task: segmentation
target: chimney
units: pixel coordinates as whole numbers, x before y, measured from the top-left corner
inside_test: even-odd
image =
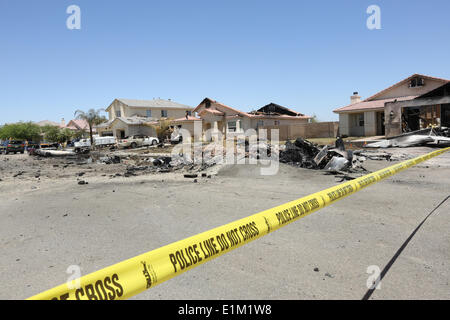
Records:
[[[354,92],[352,96],[350,97],[351,99],[351,104],[355,104],[361,102],[361,98],[358,94],[358,92]]]
[[[65,119],[63,117],[61,120],[61,125],[60,123],[61,127],[66,127]]]

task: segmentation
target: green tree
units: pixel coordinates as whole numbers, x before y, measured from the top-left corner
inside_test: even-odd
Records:
[[[46,126],[41,130],[43,130],[45,139],[49,142],[54,142],[63,143],[69,141],[73,138],[74,134],[72,131],[66,128],[61,129],[61,128],[54,126]]]
[[[43,126],[41,128],[41,133],[45,136],[46,133],[55,129],[55,128],[59,128],[57,126],[47,125]]]
[[[66,128],[59,130],[58,141],[56,142],[62,143],[70,141],[73,138],[74,134],[72,131]]]
[[[320,122],[317,116],[317,115],[314,114],[312,118],[311,119],[311,123],[316,123]]]
[[[41,132],[41,128],[38,125],[31,122],[17,122],[19,123],[7,124],[3,125],[0,129],[0,139],[6,140],[11,138],[14,139],[31,141],[35,140],[39,140]]]
[[[85,112],[81,110],[77,110],[75,113],[76,120],[77,119],[85,120],[88,123],[89,127],[89,133],[92,146],[93,144],[94,146],[93,133],[93,127],[107,121],[107,119],[103,116],[100,113],[104,111],[104,109],[100,109],[96,110],[94,109],[90,109],[86,112]]]
[[[81,139],[85,137],[85,132],[82,130],[77,130],[72,132],[72,139]]]
[[[171,122],[172,121],[168,119],[166,120],[160,120],[157,125],[153,124],[144,124],[154,129],[157,136],[160,141],[162,141],[167,138],[170,137],[171,131],[170,126]]]
[[[55,126],[45,126],[43,129],[45,139],[49,142],[59,142],[60,132],[60,128],[59,128]]]

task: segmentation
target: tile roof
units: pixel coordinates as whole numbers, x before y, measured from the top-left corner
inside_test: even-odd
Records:
[[[210,101],[210,102],[233,111],[239,114],[244,116],[248,116],[249,115],[245,112],[243,112],[228,106],[216,101],[209,98],[205,98],[194,110],[194,112],[197,112],[198,110],[205,101]]]
[[[115,119],[107,121],[95,126],[95,128],[106,128],[110,126],[114,120]]]
[[[308,119],[312,118],[312,117],[304,115],[298,116],[276,115],[255,115],[235,109],[233,108],[216,101],[208,98],[205,98],[196,108],[193,112],[197,112],[201,105],[207,100],[222,107],[226,108],[242,116],[250,118],[261,118],[280,119]],[[216,110],[204,109],[210,111],[208,112],[218,111]],[[219,111],[222,116],[224,114],[223,113]]]
[[[189,109],[189,110],[193,109],[193,107],[181,104],[170,100],[158,99],[148,100],[144,100],[128,99],[118,98],[117,100],[129,106],[129,107],[140,108],[154,108],[177,109]]]
[[[147,118],[143,117],[118,117],[114,119],[113,122],[116,120],[120,120],[125,123],[129,125],[139,125],[153,121],[154,119]]]
[[[369,101],[364,101],[346,106],[335,110],[333,112],[337,113],[342,112],[348,112],[365,111],[370,110],[383,109],[385,105],[385,103],[395,101],[395,100],[400,101],[405,101],[414,99],[418,96],[409,96],[405,97],[402,97],[386,99]]]
[[[59,127],[60,125],[60,123],[55,122],[48,120],[42,120],[44,121],[40,121],[36,123],[37,125],[42,127],[45,126],[49,125],[51,126],[55,126]]]
[[[205,109],[203,110],[198,114],[200,114],[205,112],[208,113],[212,113],[212,114],[221,116],[225,115],[225,113],[220,111],[221,110],[211,109]]]
[[[203,121],[201,120],[203,119],[199,118],[193,116],[190,116],[181,118],[177,119],[171,121],[173,122],[179,122],[196,121]]]
[[[89,129],[89,125],[87,121],[85,120],[79,119],[75,119],[70,121],[69,122],[67,126],[66,126],[67,128],[74,127],[78,128],[79,129],[85,130]],[[70,124],[72,123],[73,125]]]
[[[151,118],[139,117],[116,117],[116,118],[95,126],[95,128],[105,128],[110,126],[116,121],[121,121],[129,125],[140,125],[146,123],[150,123],[154,122],[155,119]]]
[[[429,76],[420,74],[413,74],[413,75],[401,81],[396,83],[389,87],[373,95],[366,99],[361,102],[345,106],[337,109],[332,112],[338,113],[341,112],[351,112],[368,110],[375,109],[383,109],[386,102],[391,102],[396,100],[401,101],[411,100],[416,98],[419,96],[409,96],[401,97],[386,99],[374,100],[379,96],[394,88],[404,84],[416,77],[420,77],[425,79],[429,79],[437,81],[440,81],[444,84],[450,82],[450,80],[439,78]]]

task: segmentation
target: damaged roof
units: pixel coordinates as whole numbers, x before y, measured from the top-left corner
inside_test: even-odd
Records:
[[[398,82],[387,88],[382,90],[366,99],[358,103],[351,104],[334,110],[332,112],[339,113],[374,110],[380,110],[384,108],[384,104],[388,102],[412,100],[418,97],[418,95],[413,96],[413,95],[408,96],[385,99],[376,99],[389,91],[403,85],[407,83],[413,79],[419,77],[425,79],[437,81],[441,82],[444,84],[450,83],[450,80],[428,76],[420,74],[414,74],[407,78]]]
[[[399,82],[398,82],[391,86],[377,93],[363,101],[368,101],[376,99],[379,96],[394,88],[402,85],[410,81],[415,78],[419,77],[425,79],[439,81],[443,83],[443,84],[446,83],[450,82],[450,80],[434,77],[429,76],[420,74],[413,74],[413,75]]]
[[[435,97],[441,97],[450,95],[450,82],[447,83],[437,88],[418,97],[417,98],[417,99]]]
[[[270,103],[256,111],[254,114],[260,113],[268,115],[271,114],[278,115],[299,116],[304,116],[304,114],[295,111],[283,106],[274,103]]]
[[[285,107],[280,106],[272,103],[262,108],[262,109],[269,106],[279,111],[278,113],[263,113],[265,112],[257,113],[249,113],[241,111],[231,107],[209,98],[205,98],[195,109],[194,112],[198,112],[198,111],[204,103],[215,104],[226,109],[228,109],[244,117],[253,118],[259,118],[282,119],[308,119],[312,118],[312,117],[299,113]],[[211,113],[215,113],[217,115],[226,115],[222,112],[214,109],[205,108],[202,112],[206,111]]]

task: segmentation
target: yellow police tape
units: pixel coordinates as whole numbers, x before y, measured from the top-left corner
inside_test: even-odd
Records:
[[[356,179],[259,213],[157,249],[82,277],[78,288],[72,288],[73,283],[67,283],[32,297],[29,300],[73,300],[112,300],[129,298],[230,251],[280,228],[379,181],[417,164],[450,150],[450,148],[446,148],[400,163]]]

